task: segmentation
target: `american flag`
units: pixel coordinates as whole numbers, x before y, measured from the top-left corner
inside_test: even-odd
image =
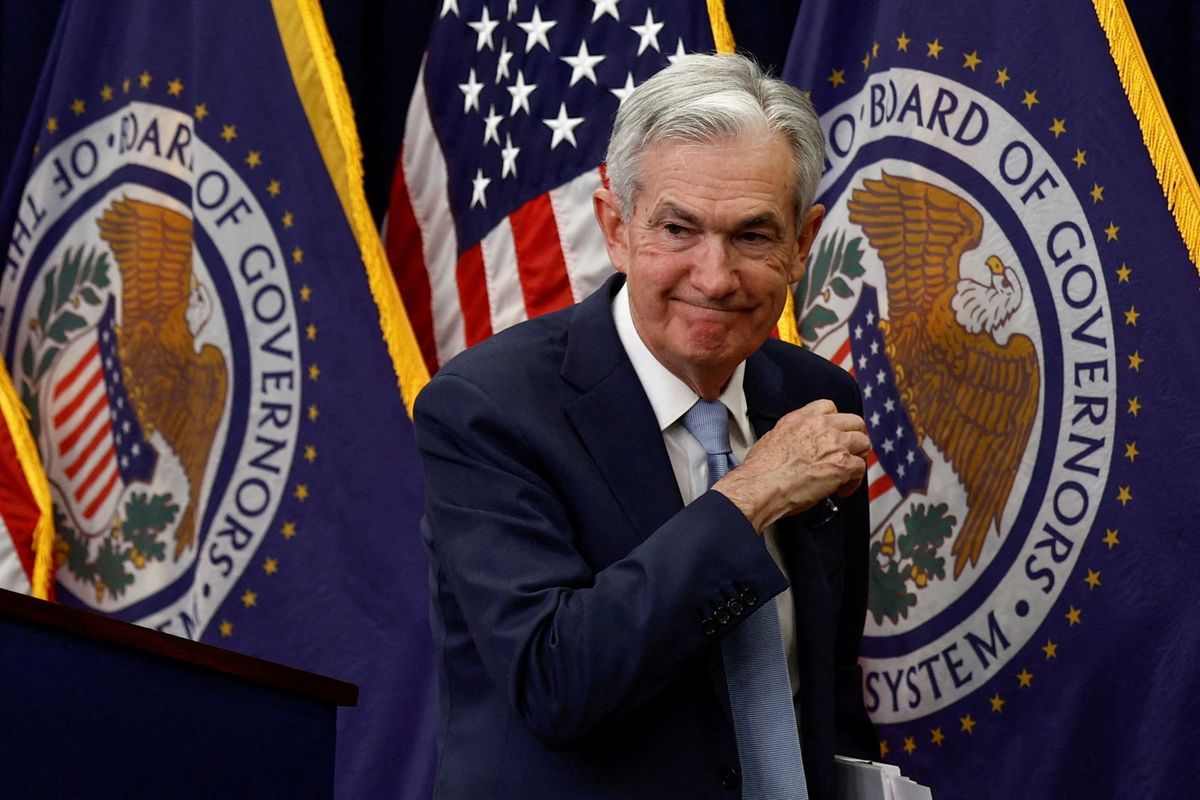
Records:
[[[111,297],[95,332],[81,338],[66,349],[52,376],[48,427],[53,454],[51,475],[70,496],[80,518],[75,521],[85,532],[92,533],[109,528],[123,485],[136,480],[150,480],[158,460],[154,448],[146,441],[123,382],[114,326],[115,304]]]
[[[431,373],[455,354],[507,326],[583,299],[612,272],[602,238],[593,217],[591,195],[603,180],[601,167],[614,114],[631,89],[682,53],[713,50],[713,39],[704,3],[636,0],[443,0],[410,104],[384,232],[388,254],[423,356]]]
[[[872,446],[867,462],[867,478],[870,501],[877,508],[893,508],[912,491],[925,491],[928,487],[931,462],[920,446],[908,415],[901,403],[880,327],[877,292],[873,286],[864,286],[857,303],[844,328],[845,335],[830,360],[845,369],[856,378],[862,391],[865,417]]]

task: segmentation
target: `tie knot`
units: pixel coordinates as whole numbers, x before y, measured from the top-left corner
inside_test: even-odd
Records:
[[[728,412],[726,406],[719,401],[707,401],[700,398],[685,414],[682,419],[685,427],[701,444],[709,455],[726,454],[731,453],[728,430]]]

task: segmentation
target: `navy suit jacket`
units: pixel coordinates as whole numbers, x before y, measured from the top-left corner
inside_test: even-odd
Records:
[[[746,518],[723,495],[710,491],[684,508],[654,413],[616,334],[609,304],[624,279],[616,275],[591,297],[574,307],[515,326],[474,347],[447,364],[416,399],[415,420],[428,497],[423,532],[431,558],[432,621],[439,660],[439,761],[435,796],[442,798],[740,798],[737,752],[719,647],[721,637],[788,584]],[[811,529],[804,514],[780,521],[780,538],[795,602],[802,750],[812,798],[833,798],[835,753],[877,758],[878,741],[864,710],[857,656],[865,614],[869,531],[865,490],[858,491],[824,527]],[[747,360],[744,387],[752,424],[760,437],[784,414],[815,399],[830,398],[842,410],[861,412],[858,388],[846,373],[809,352],[772,340]]]

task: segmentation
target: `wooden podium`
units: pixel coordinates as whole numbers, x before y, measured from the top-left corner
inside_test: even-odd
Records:
[[[356,705],[358,686],[0,589],[0,795],[16,798],[332,798],[337,707]]]

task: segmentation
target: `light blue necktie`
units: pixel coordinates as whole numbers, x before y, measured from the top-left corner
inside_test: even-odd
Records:
[[[726,636],[721,643],[742,775],[742,795],[745,800],[804,800],[808,798],[787,665],[775,602],[767,602]],[[707,454],[710,487],[737,464],[732,454],[728,433],[728,412],[723,403],[700,399],[683,417],[684,426],[703,446]]]

